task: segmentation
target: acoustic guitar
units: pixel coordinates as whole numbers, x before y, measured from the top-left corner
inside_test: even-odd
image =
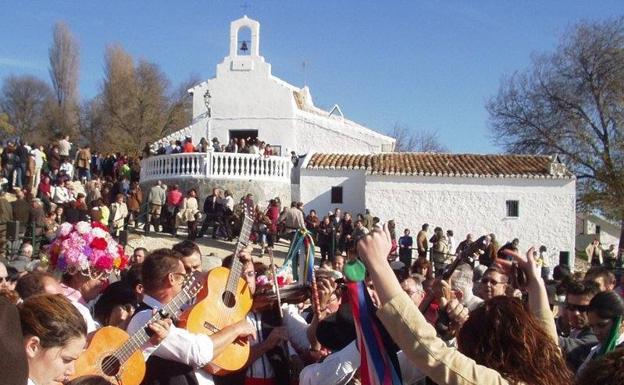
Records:
[[[241,278],[243,265],[237,255],[248,245],[253,223],[253,218],[249,212],[249,208],[245,206],[242,226],[235,250],[231,268],[217,267],[209,272],[206,283],[207,293],[206,297],[197,303],[186,313],[181,318],[181,325],[193,333],[212,335],[228,326],[245,319],[251,309],[253,301],[251,292],[245,280]],[[234,341],[218,356],[214,358],[212,362],[203,368],[211,374],[223,375],[242,368],[248,360],[250,352],[250,347],[248,341]]]
[[[75,371],[74,378],[87,375],[98,375],[106,378],[109,382],[119,385],[139,385],[144,377],[146,369],[145,359],[142,353],[142,347],[150,339],[151,331],[146,327],[151,323],[177,314],[183,305],[196,296],[203,286],[201,281],[196,275],[188,275],[185,279],[185,283],[181,291],[172,300],[156,313],[147,323],[145,327],[140,329],[131,336],[121,329],[113,326],[107,326],[100,329],[95,333],[88,347],[75,362]]]

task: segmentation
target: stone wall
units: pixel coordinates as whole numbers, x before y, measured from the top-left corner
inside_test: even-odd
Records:
[[[217,187],[224,190],[228,190],[232,192],[235,202],[237,202],[248,193],[254,194],[254,201],[262,207],[267,207],[269,199],[279,197],[281,201],[289,203],[291,200],[291,185],[286,183],[261,182],[250,180],[201,179],[186,178],[182,179],[173,179],[163,180],[163,183],[168,185],[179,184],[181,191],[185,192],[192,188],[197,189],[200,206],[203,204],[203,200],[212,193],[213,188]],[[140,183],[146,198],[150,188],[156,183],[148,182],[146,183]]]

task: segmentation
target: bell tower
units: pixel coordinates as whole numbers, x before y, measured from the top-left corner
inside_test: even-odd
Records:
[[[260,23],[249,18],[246,15],[241,18],[232,22],[230,28],[230,45],[229,56],[231,60],[231,70],[238,71],[250,71],[254,69],[254,61],[262,59],[259,53],[259,35]]]

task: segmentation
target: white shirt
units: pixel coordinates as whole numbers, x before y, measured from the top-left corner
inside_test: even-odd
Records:
[[[71,145],[72,145],[69,141],[65,139],[62,139],[58,141],[59,153],[62,156],[68,156],[71,149]]]
[[[200,369],[212,361],[213,357],[213,343],[209,336],[202,334],[193,334],[184,329],[178,328],[172,325],[167,336],[158,346],[154,346],[148,343],[144,346],[143,353],[146,361],[152,353],[158,357],[188,365],[194,368],[194,372],[199,385],[214,385],[214,382],[210,374]],[[148,309],[140,312],[134,315],[127,328],[127,332],[131,335],[145,326],[152,317],[152,310]],[[145,293],[143,300],[144,303],[154,309],[161,309],[164,305]]]
[[[44,156],[43,152],[37,148],[33,149],[31,152],[32,156],[33,155],[35,163],[35,168],[41,168],[43,165],[44,159],[43,161]]]
[[[87,333],[91,333],[97,330],[97,325],[85,301],[82,297],[81,292],[66,285],[61,283],[61,287],[63,291],[63,295],[70,301],[79,312],[82,316],[87,326]]]
[[[70,179],[73,178],[74,168],[72,164],[68,162],[63,162],[60,167],[60,171],[64,171],[69,177]]]
[[[87,333],[91,333],[97,330],[97,325],[91,314],[90,310],[84,305],[82,303],[75,301],[72,300],[72,304],[77,308],[79,312],[83,317],[87,326]]]
[[[225,205],[229,210],[233,211],[234,209],[234,198],[233,200],[232,196],[228,196],[223,199],[224,206]]]
[[[360,354],[355,341],[353,341],[341,350],[330,355],[322,362],[309,365],[302,370],[299,377],[299,385],[343,385],[348,383],[360,366]],[[404,385],[412,385],[425,378],[425,375],[416,368],[408,359],[402,351],[398,351],[397,356]]]
[[[68,190],[68,189],[63,186],[56,186],[54,189],[52,196],[52,201],[57,204],[62,204],[67,203],[71,201],[71,196]]]
[[[296,305],[283,305],[283,312],[284,316],[283,323],[287,330],[289,338],[289,341],[297,351],[306,351],[310,349],[310,343],[307,334],[308,324],[300,313]]]
[[[453,236],[447,236],[447,243],[449,247],[449,249],[448,253],[450,254],[454,254],[457,246]]]
[[[471,293],[470,293],[467,299],[465,299],[463,305],[468,308],[469,312],[471,312],[477,308],[480,304],[484,302],[483,299],[482,299]]]

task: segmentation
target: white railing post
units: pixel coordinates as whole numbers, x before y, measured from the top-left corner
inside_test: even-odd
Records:
[[[212,152],[207,152],[204,157],[204,166],[203,175],[206,177],[211,177],[212,175]]]
[[[263,177],[265,176],[264,172],[265,168],[265,158],[262,156],[260,156],[258,162],[258,176]]]

